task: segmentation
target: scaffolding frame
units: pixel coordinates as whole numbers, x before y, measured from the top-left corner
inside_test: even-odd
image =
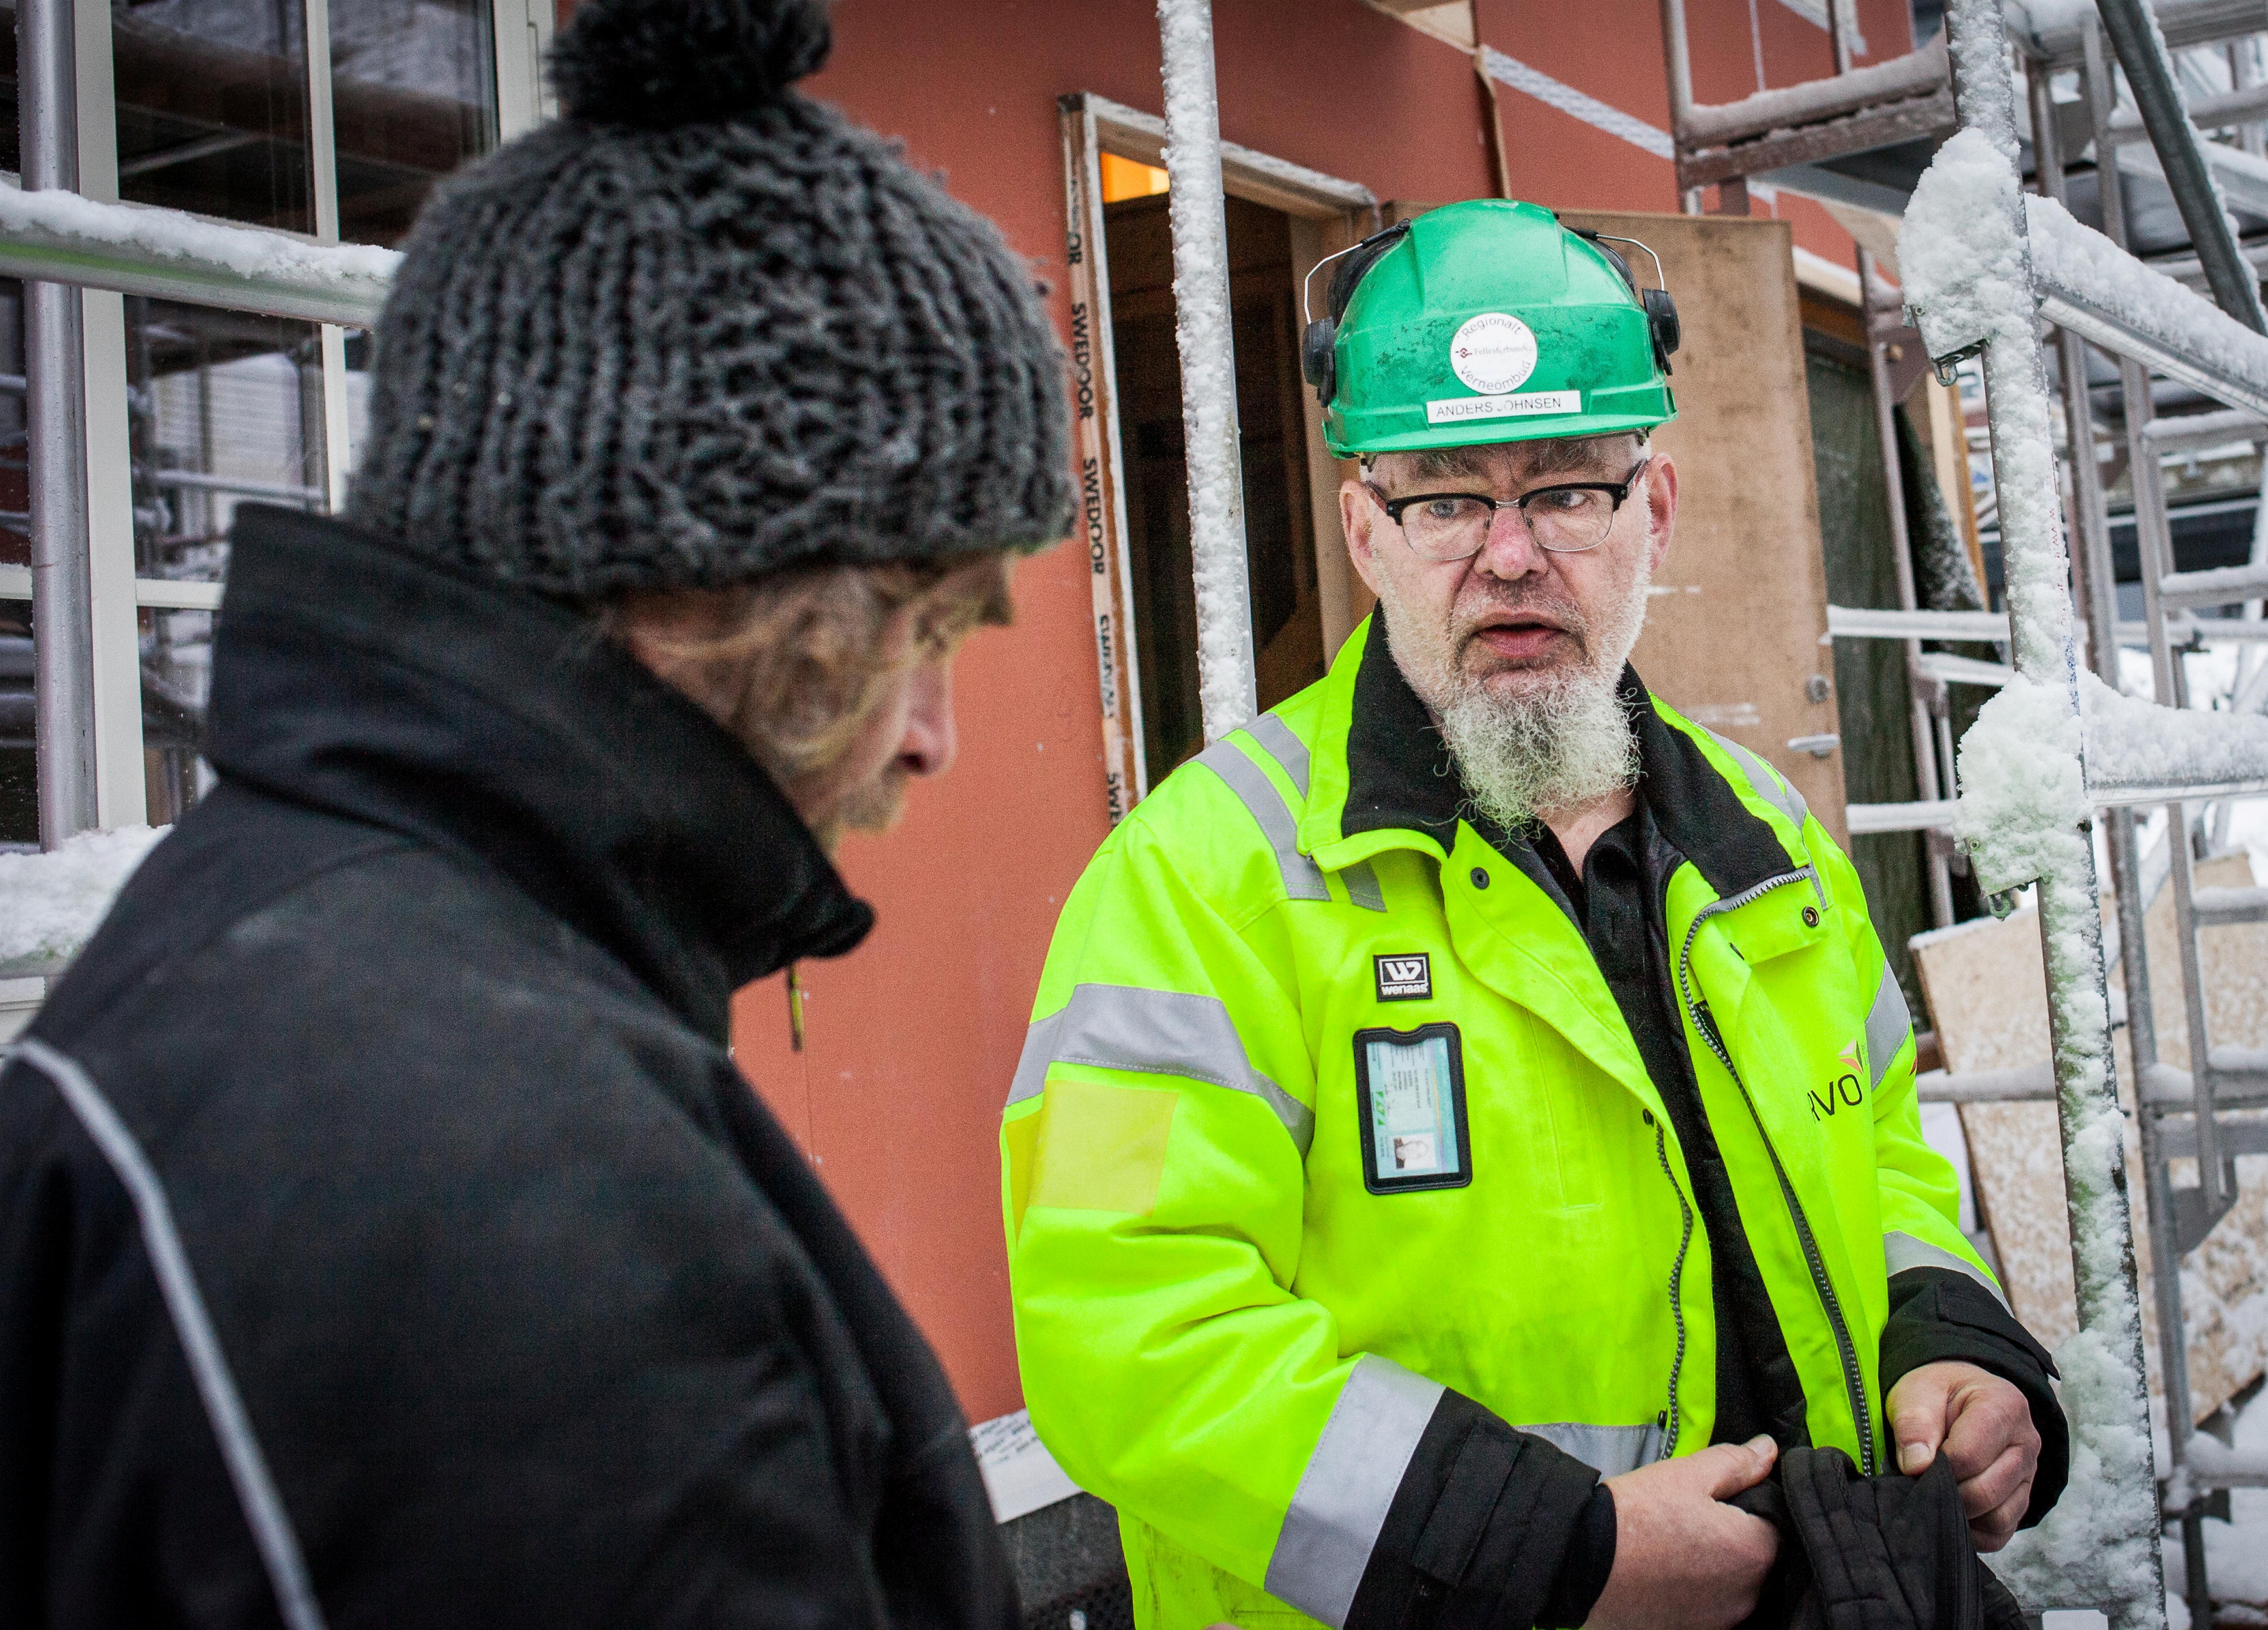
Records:
[[[2268,561],[2210,572],[2176,570],[2160,456],[2214,438],[2268,437],[2268,346],[2198,344],[2123,314],[2099,277],[2034,238],[2021,199],[2012,222],[2025,258],[2030,316],[2046,321],[2065,416],[2068,483],[2057,500],[2001,529],[2014,615],[1922,611],[1915,602],[1888,345],[1913,343],[1912,320],[1861,251],[1861,300],[1897,557],[1900,607],[1884,611],[1830,608],[1827,640],[1896,638],[1906,645],[1919,796],[1914,803],[1850,807],[1851,831],[1927,833],[1933,913],[1948,924],[1954,757],[1947,686],[2026,680],[2060,689],[2070,713],[2079,714],[2077,614],[2089,667],[2116,689],[2121,645],[2146,646],[2161,704],[2189,704],[2180,653],[2208,638],[2194,611],[2247,602],[2255,620],[2213,629],[2212,638],[2259,639]],[[2122,1626],[2163,1624],[2162,1523],[2180,1522],[2192,1624],[2212,1623],[2201,1522],[2209,1490],[2268,1486],[2268,1456],[2242,1456],[2194,1428],[2179,1263],[2235,1201],[2236,1154],[2268,1153],[2268,1126],[2228,1113],[2268,1106],[2268,1058],[2213,1047],[2205,1011],[2198,933],[2214,926],[2268,921],[2268,889],[2198,889],[2192,852],[2204,802],[2268,791],[2268,761],[2235,779],[2143,787],[2088,783],[2088,800],[2104,819],[2147,1203],[2170,1464],[2154,1499],[2139,1499],[2155,1466],[2128,1466],[2132,1485],[2100,1509],[2102,1553],[2147,1564],[2061,1582],[2028,1608],[2100,1607]],[[2061,203],[2066,166],[2051,76],[2076,69],[2112,245],[2132,262],[2117,148],[2146,141],[2197,247],[2193,257],[2162,269],[2206,282],[2221,309],[2253,334],[2264,327],[2255,267],[2261,250],[2238,244],[2203,142],[2176,88],[2169,50],[2259,33],[2257,9],[2213,0],[2161,5],[2155,26],[2136,0],[2099,0],[2103,16],[2029,37],[2008,28],[1992,0],[1953,0],[1938,48],[1955,121],[2017,159],[2016,96],[2007,63],[2011,33],[2022,62],[2039,191]],[[2111,1022],[2090,820],[2066,849],[2062,872],[2038,881],[2055,1056],[2039,1066],[1922,1080],[1925,1098],[1957,1103],[2051,1099],[2059,1103],[2082,1332],[2105,1350],[2132,1352],[2124,1385],[2075,1395],[2074,1431],[2088,1449],[2151,1441],[2121,1138],[2109,1157],[2088,1128],[2117,1124]],[[1767,94],[1798,130],[1711,147],[1730,108],[1693,114],[1681,0],[1662,0],[1681,188],[1688,210],[1698,210],[1702,180],[1719,182],[1721,210],[1746,211],[1744,177],[1776,166],[1808,115],[1813,148],[1827,149],[1829,135],[1913,126],[1925,76],[1921,53],[1854,74],[1838,39],[1835,77]],[[1980,336],[1931,347],[1941,380],[1962,356],[1983,355],[1996,478],[2005,483],[2021,444],[2051,437],[2047,372],[2029,324],[2021,341]],[[2110,529],[2085,370],[2090,345],[2117,359],[2146,603],[2139,623],[2118,621]],[[2172,891],[2191,1070],[2160,1060],[2144,925],[2152,899]],[[2196,106],[2195,119],[2213,129],[2268,114],[2268,92],[2242,82]],[[2225,411],[2154,420],[2151,377],[2176,380],[2228,406]],[[2014,654],[2012,667],[1922,651],[1921,641],[1992,640]],[[2162,803],[2167,833],[2160,850],[2141,852],[2137,808]],[[2136,111],[2117,113],[2113,59],[2136,90]],[[2106,1232],[2124,1243],[2115,1263],[2080,1243]],[[2174,1187],[2175,1162],[2196,1162],[2199,1184]],[[2075,547],[2066,557],[2055,521],[2061,505]]]

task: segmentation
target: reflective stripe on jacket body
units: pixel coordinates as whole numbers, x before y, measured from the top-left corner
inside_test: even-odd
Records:
[[[1364,625],[1322,682],[1176,771],[1111,835],[1064,906],[1003,1123],[1004,1197],[1022,1377],[1035,1427],[1072,1478],[1120,1508],[1139,1618],[1147,1626],[1344,1621],[1403,1471],[1446,1387],[1610,1475],[1711,1442],[1716,1366],[1710,1256],[1679,1144],[1598,964],[1565,911],[1469,824],[1403,825],[1349,743],[1371,625]],[[1876,1362],[1892,1271],[1926,1264],[1992,1280],[1955,1226],[1955,1177],[1919,1133],[1910,1022],[1847,859],[1769,767],[1656,703],[1638,730],[1651,791],[1682,854],[1666,895],[1675,1007],[1756,1258],[1803,1387],[1811,1442],[1886,1464]],[[1465,1093],[1462,1184],[1376,1191],[1378,1128],[1366,1147],[1358,1095],[1358,1048],[1451,1025]]]

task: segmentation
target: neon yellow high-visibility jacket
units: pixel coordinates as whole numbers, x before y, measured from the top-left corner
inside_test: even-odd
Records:
[[[1380,731],[1424,730],[1422,712],[1366,623],[1321,682],[1174,771],[1110,836],[1064,905],[1003,1122],[1004,1199],[1021,1374],[1035,1427],[1074,1480],[1116,1506],[1145,1630],[1399,1620],[1393,1575],[1454,1581],[1487,1524],[1513,1461],[1557,1455],[1584,1483],[1711,1442],[1717,1363],[1710,1251],[1677,1137],[1596,962],[1566,911],[1464,821],[1425,822],[1383,768]],[[1810,1441],[1887,1470],[1878,1358],[1895,1272],[1928,1266],[1999,1290],[1956,1225],[1956,1177],[1919,1132],[1910,1019],[1845,856],[1768,765],[1655,703],[1637,719],[1647,791],[1683,859],[1667,882],[1668,954],[1695,1079],[1802,1391]],[[1421,1460],[1433,1485],[1418,1499],[1403,1490]]]

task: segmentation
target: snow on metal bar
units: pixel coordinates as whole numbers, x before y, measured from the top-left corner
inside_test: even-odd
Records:
[[[2167,574],[2160,581],[2161,605],[2167,610],[2225,606],[2268,596],[2268,566],[2249,565]]]
[[[2035,1064],[2007,1068],[1952,1073],[1941,1069],[1918,1073],[1914,1080],[1918,1098],[1925,1103],[1967,1103],[2055,1100],[2056,1088],[2052,1061],[2043,1059]]]
[[[1852,836],[1951,829],[1956,803],[1952,799],[1889,803],[1850,803],[1845,806],[1846,828]]]
[[[92,201],[73,192],[0,188],[0,275],[59,283],[301,320],[367,328],[376,321],[401,256],[394,251],[370,246],[320,246],[286,234],[210,220],[179,210]]]
[[[2257,1450],[2242,1450],[2229,1447],[2208,1434],[2198,1433],[2191,1438],[2184,1458],[2191,1484],[2203,1488],[2242,1487],[2268,1487],[2268,1455]]]
[[[1833,638],[1904,639],[1914,638],[2006,643],[2010,637],[2008,619],[2005,614],[1982,611],[1904,610],[1846,608],[1830,605],[1828,608],[1828,633]]]
[[[2094,808],[2144,806],[2241,795],[2268,789],[2268,717],[2174,708],[2118,694],[2089,671],[2078,674],[2084,725],[2056,712],[2043,687],[2020,672],[1999,697],[1988,703],[1961,748],[1962,814],[1955,830],[1970,845],[1988,889],[1995,890],[2028,881],[2037,859],[2031,830],[2013,827],[2013,800],[2020,800],[2029,819],[2070,813],[2076,821]],[[2067,746],[2084,741],[2084,780],[2063,756]]]
[[[2268,643],[2268,622],[2225,617],[2196,619],[2184,616],[2167,618],[2167,636],[2169,645],[2177,649],[2220,644]],[[2120,623],[2116,634],[2120,644],[2143,647],[2149,641],[2146,623]]]
[[[2143,441],[2153,449],[2162,451],[2246,439],[2259,439],[2268,435],[2268,417],[2239,409],[2151,419],[2139,427]]]
[[[2231,926],[2268,922],[2268,887],[2202,886],[2192,890],[2192,914],[2198,926]]]
[[[2164,1630],[2163,1570],[2132,1228],[2124,1185],[2124,1120],[2117,1098],[2097,881],[2085,780],[2078,662],[2048,381],[2038,339],[2029,221],[2016,169],[2015,97],[1996,0],[1949,0],[1945,18],[1962,128],[1940,149],[1914,193],[1900,238],[1904,288],[1933,358],[1963,349],[1982,352],[2017,678],[1988,702],[1962,746],[1955,826],[1988,892],[2036,881],[2076,1282],[2080,1331],[2057,1353],[2073,1425],[2072,1481],[2056,1511],[1992,1560],[2029,1611],[2088,1605],[2109,1611],[2114,1630]]]
[[[1171,183],[1168,195],[1198,635],[1199,692],[1204,735],[1213,741],[1249,722],[1257,709],[1233,350],[1225,203],[1211,0],[1159,0],[1167,144],[1163,156]]]
[[[2268,337],[2255,333],[2202,297],[2117,248],[2109,239],[2073,219],[2060,203],[2036,195],[2027,199],[2039,312],[2046,320],[2235,407],[2268,417]],[[1924,321],[1925,341],[1933,358],[1958,350],[1970,342],[1960,339],[1942,348]]]
[[[1851,837],[1865,837],[1872,832],[1944,832],[1953,827],[1953,801],[1948,798],[1932,798],[1898,805],[1844,805],[1844,822],[1851,830]]]
[[[1922,676],[1948,683],[1962,683],[1996,688],[2014,682],[2015,671],[2008,666],[1947,653],[1925,652],[1916,660]]]
[[[1867,110],[1896,100],[1928,97],[1944,90],[1948,71],[1941,35],[1918,51],[1831,77],[1759,92],[1731,103],[1694,106],[1678,133],[1690,144],[1717,146]]]

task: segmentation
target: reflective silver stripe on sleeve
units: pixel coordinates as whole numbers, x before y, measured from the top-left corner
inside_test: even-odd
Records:
[[[1042,1091],[1048,1066],[1057,1062],[1195,1079],[1262,1099],[1286,1128],[1303,1160],[1312,1142],[1315,1120],[1313,1112],[1252,1066],[1226,1006],[1216,997],[1091,983],[1077,986],[1065,1007],[1031,1026],[1009,1102],[1012,1104]]]
[[[1542,1438],[1607,1477],[1618,1476],[1660,1459],[1667,1433],[1651,1421],[1640,1425],[1609,1427],[1580,1423],[1557,1423],[1522,1426],[1517,1429]]]
[[[1781,778],[1765,762],[1745,748],[1712,730],[1707,733],[1734,760],[1759,793],[1781,811],[1800,830],[1808,814],[1808,805],[1793,785]]]
[[[1342,1630],[1394,1497],[1445,1388],[1376,1354],[1365,1354],[1351,1371],[1300,1479],[1266,1572],[1264,1589],[1325,1623]]]
[[[295,1533],[266,1462],[189,1265],[162,1185],[137,1143],[91,1078],[75,1062],[34,1038],[17,1041],[16,1054],[49,1079],[127,1191],[136,1210],[144,1246],[277,1603],[279,1615],[290,1630],[322,1630],[324,1622]]]
[[[1344,868],[1340,874],[1352,904],[1365,909],[1382,912],[1387,909],[1379,881],[1369,861],[1362,860]]]
[[[1322,869],[1310,857],[1301,854],[1297,848],[1295,822],[1284,799],[1257,764],[1231,742],[1224,739],[1211,745],[1193,761],[1221,778],[1242,801],[1273,849],[1288,896],[1295,900],[1329,901],[1330,896]]]
[[[1030,1024],[1005,1109],[1043,1092],[1047,1070],[1054,1058],[1057,1038],[1069,1010],[1065,1007]]]
[[[1262,714],[1248,727],[1249,732],[1283,768],[1302,800],[1307,796],[1310,784],[1310,764],[1308,749],[1273,712]]]
[[[1987,1289],[2005,1309],[2009,1305],[2000,1288],[1975,1265],[1949,1251],[1904,1232],[1891,1232],[1883,1235],[1887,1278],[1913,1268],[1926,1267],[1949,1270],[1969,1277]]]
[[[1912,1027],[1910,1012],[1898,981],[1886,960],[1881,982],[1866,1022],[1866,1037],[1872,1088],[1879,1088],[1893,1058],[1903,1045]]]

